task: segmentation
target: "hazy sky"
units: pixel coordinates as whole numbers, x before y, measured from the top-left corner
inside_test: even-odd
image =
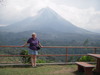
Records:
[[[32,16],[37,15],[37,11],[38,11],[42,8],[49,7],[56,11],[59,14],[64,18],[69,21],[73,23],[75,25],[82,28],[92,31],[96,32],[100,31],[100,0],[5,0],[2,2],[0,2],[0,26],[8,25],[19,21],[24,19],[30,16]]]

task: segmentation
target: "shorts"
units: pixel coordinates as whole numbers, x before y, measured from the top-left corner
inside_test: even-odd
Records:
[[[38,51],[37,50],[33,50],[29,49],[28,52],[30,55],[38,55]]]

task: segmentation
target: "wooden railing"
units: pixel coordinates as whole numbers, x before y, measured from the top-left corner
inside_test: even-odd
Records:
[[[43,55],[35,55],[38,56],[66,56],[66,62],[68,62],[68,56],[83,56],[87,54],[68,54],[68,49],[73,48],[78,48],[76,49],[80,48],[81,49],[82,48],[83,49],[87,48],[85,49],[93,49],[94,50],[93,53],[95,54],[98,48],[99,50],[100,48],[100,47],[91,47],[77,46],[44,46],[41,48],[62,48],[66,49],[66,54],[61,55],[63,54],[59,54],[53,55],[55,54]],[[32,56],[30,55],[0,55],[0,57],[5,57],[10,56],[8,57],[17,56]],[[13,47],[24,48],[22,46],[0,46],[1,47]]]

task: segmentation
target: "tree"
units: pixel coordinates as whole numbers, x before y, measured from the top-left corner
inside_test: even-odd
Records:
[[[22,58],[22,62],[25,63],[30,63],[30,58],[32,57],[26,56],[21,56]],[[28,50],[24,50],[19,54],[22,55],[28,55]]]
[[[83,46],[88,46],[89,42],[89,41],[90,40],[86,39],[83,44]]]

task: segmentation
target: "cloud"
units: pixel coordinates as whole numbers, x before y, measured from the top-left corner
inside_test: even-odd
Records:
[[[84,9],[80,9],[75,7],[71,7],[63,5],[61,7],[60,5],[58,11],[60,15],[61,15],[68,20],[77,25],[82,27],[86,27],[87,25],[88,24],[93,22],[97,24],[98,24],[98,23],[100,19],[99,15],[100,17],[100,11],[97,11],[93,8]],[[91,27],[92,27],[92,26],[91,25]]]
[[[4,0],[4,2],[0,7],[0,24],[8,24],[8,25],[15,22],[22,20],[30,16],[33,16],[37,14],[37,11],[41,10],[40,9],[48,6],[50,2],[50,0]]]
[[[37,13],[40,9],[48,6],[52,8],[53,9],[64,18],[67,20],[68,20],[74,24],[75,25],[82,28],[93,31],[97,31],[100,30],[100,4],[99,6],[100,0],[80,0],[82,1],[78,0],[3,0],[5,1],[4,4],[0,5],[0,25],[5,25],[17,22],[26,18],[30,16],[33,16],[37,14]]]
[[[73,7],[75,7],[79,8],[84,9],[88,8],[93,7],[98,10],[100,10],[100,0],[52,0],[53,2],[59,5],[65,5]]]
[[[55,11],[56,9],[56,13],[57,11],[61,16],[75,25],[82,28],[95,32],[97,32],[97,29],[99,32],[100,28],[100,11],[97,10],[93,7],[88,8],[84,9],[78,8],[73,6],[63,5],[59,5],[55,4],[57,5],[52,5],[52,9],[53,7]]]

